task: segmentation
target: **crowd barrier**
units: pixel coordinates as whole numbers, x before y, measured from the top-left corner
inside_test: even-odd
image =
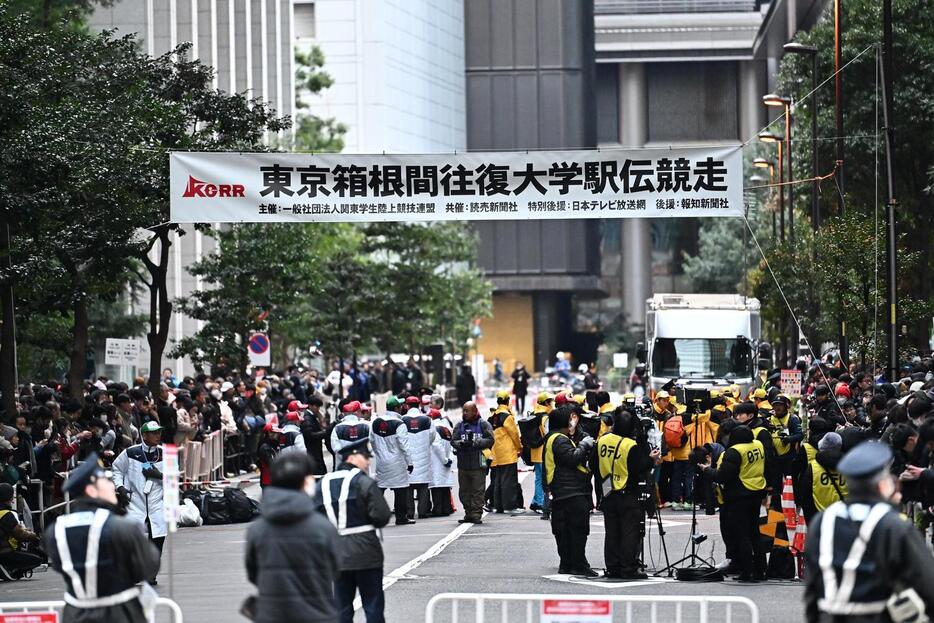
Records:
[[[734,623],[759,623],[759,608],[748,598],[736,596],[605,595],[471,594],[443,593],[433,597],[426,606],[425,623],[446,623],[500,621],[535,623],[539,621],[574,620],[624,621],[628,623],[708,623],[715,621]]]
[[[65,605],[65,601],[36,601],[34,602],[12,602],[0,603],[0,615],[24,615],[20,618],[8,617],[12,620],[17,620],[26,623],[58,623]],[[156,601],[156,621],[164,620],[159,614],[159,607],[166,608],[171,623],[183,623],[182,611],[176,602],[170,599],[159,597]]]
[[[224,440],[222,431],[215,431],[204,437],[203,442],[187,441],[179,450],[179,464],[183,482],[192,483],[220,480],[223,478],[224,454]]]

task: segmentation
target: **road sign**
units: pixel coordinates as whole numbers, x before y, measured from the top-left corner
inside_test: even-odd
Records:
[[[612,623],[612,607],[609,600],[581,600],[561,599],[549,600],[542,600],[540,623]]]
[[[136,339],[107,338],[105,346],[105,364],[119,366],[124,365],[131,366],[135,366],[138,362],[140,350],[140,341]]]
[[[170,532],[176,532],[180,510],[179,489],[179,474],[178,447],[173,444],[164,444],[163,449],[163,499],[164,515]]]
[[[59,615],[55,612],[38,612],[36,613],[20,613],[0,614],[0,623],[59,623]]]
[[[256,366],[271,366],[270,343],[268,335],[262,332],[251,333],[248,345],[248,352],[251,365]]]
[[[796,369],[782,369],[781,374],[780,383],[783,394],[793,398],[801,397],[802,389],[802,379],[800,371]]]
[[[613,353],[613,367],[619,369],[624,369],[628,368],[628,353]]]

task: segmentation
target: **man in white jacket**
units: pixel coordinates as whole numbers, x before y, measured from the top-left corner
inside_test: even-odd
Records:
[[[391,395],[387,401],[387,412],[371,421],[370,438],[375,464],[375,478],[381,490],[392,489],[394,498],[395,525],[404,525],[416,522],[408,520],[408,510],[409,474],[413,468],[409,447],[408,430],[397,411],[403,404],[397,397]]]
[[[280,453],[298,452],[307,454],[304,438],[300,428],[302,417],[298,412],[288,412],[285,417],[285,422],[282,428],[282,439],[283,441]]]
[[[127,507],[127,516],[137,520],[144,533],[148,535],[161,553],[167,532],[167,526],[163,508],[163,488],[162,484],[163,452],[160,443],[163,428],[156,421],[148,421],[141,426],[142,443],[127,448],[115,459],[112,466],[113,478],[120,504]],[[150,583],[156,584],[155,573]]]
[[[369,437],[370,431],[369,421],[361,419],[362,404],[357,401],[352,401],[345,404],[342,409],[342,417],[332,430],[330,441],[334,460],[334,468],[338,463],[336,459],[345,444]]]
[[[453,427],[449,423],[440,410],[433,408],[428,413],[436,434],[436,438],[432,444],[431,461],[431,473],[429,486],[431,501],[431,517],[445,517],[454,513],[451,490],[454,484],[453,453],[451,443]]]
[[[437,436],[436,432],[429,417],[421,413],[419,397],[411,396],[406,399],[407,413],[402,419],[407,428],[410,454],[413,468],[409,476],[409,492],[407,516],[409,520],[414,519],[416,512],[415,500],[417,495],[417,513],[419,518],[426,518],[430,510],[429,486],[431,478],[431,448]]]

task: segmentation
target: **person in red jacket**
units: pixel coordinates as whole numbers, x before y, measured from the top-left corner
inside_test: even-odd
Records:
[[[269,422],[264,425],[263,433],[263,437],[258,447],[257,452],[260,474],[260,480],[261,488],[264,489],[271,484],[271,473],[270,468],[280,449],[280,438],[281,430],[275,427],[273,423]]]

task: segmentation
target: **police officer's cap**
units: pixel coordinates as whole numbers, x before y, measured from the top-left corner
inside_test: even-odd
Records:
[[[106,472],[100,464],[97,453],[92,453],[81,463],[74,469],[70,471],[68,476],[62,488],[64,492],[74,497],[82,495],[86,486],[94,482],[98,478],[106,476]]]
[[[352,455],[357,454],[364,456],[368,458],[372,455],[369,446],[369,441],[367,437],[347,444],[340,449],[339,453],[342,458],[345,459]]]
[[[838,464],[837,471],[848,479],[866,479],[874,476],[886,468],[894,458],[892,452],[887,444],[874,441],[868,441],[859,444],[846,454]]]
[[[733,409],[734,416],[735,415],[745,414],[750,415],[755,415],[759,412],[755,404],[751,402],[744,402],[735,405]]]

